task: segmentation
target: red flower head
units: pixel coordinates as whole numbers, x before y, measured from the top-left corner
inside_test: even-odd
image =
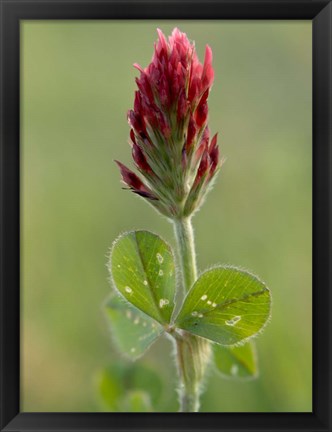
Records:
[[[214,77],[211,48],[206,45],[204,64],[199,63],[194,44],[189,41],[186,35],[175,28],[167,40],[162,32],[158,30],[159,37],[151,63],[144,69],[138,65],[134,65],[140,72],[140,77],[136,79],[138,89],[135,93],[134,108],[128,112],[128,121],[131,128],[130,134],[133,159],[141,178],[122,164],[118,163],[124,181],[132,191],[142,196],[163,214],[172,218],[178,218],[188,216],[198,209],[217,172],[221,166],[216,134],[211,140],[207,124],[208,118],[208,98]]]

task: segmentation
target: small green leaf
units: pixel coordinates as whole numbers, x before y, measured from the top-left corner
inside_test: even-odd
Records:
[[[143,391],[135,390],[136,391],[131,391],[127,394],[123,400],[122,405],[123,411],[128,412],[152,412],[152,406],[150,397],[148,393]]]
[[[132,363],[127,370],[126,377],[127,385],[127,389],[136,389],[143,390],[150,395],[153,406],[157,405],[160,401],[162,397],[163,389],[163,384],[161,380],[160,372],[147,366],[139,363],[134,365]]]
[[[255,335],[263,328],[269,319],[271,300],[269,291],[263,282],[248,272],[227,266],[221,266],[207,271],[200,276],[187,295],[175,325],[180,328],[223,345],[234,345]]]
[[[243,345],[230,347],[215,344],[213,347],[215,363],[218,370],[223,376],[241,379],[251,379],[257,377],[258,373],[256,351],[255,344],[251,341]]]
[[[158,407],[162,396],[163,385],[158,374],[152,369],[139,363],[135,364],[123,362],[114,362],[108,367],[97,372],[95,378],[95,383],[99,402],[102,408],[107,411],[118,412],[124,412],[130,409],[135,410],[141,402],[146,406],[142,411],[146,411],[150,400],[151,406]],[[146,395],[145,402],[137,401],[136,391]],[[130,402],[131,408],[127,407]]]
[[[162,324],[169,323],[171,318],[174,306],[175,284],[175,269],[174,260],[171,248],[161,238],[154,234],[147,231],[134,231],[123,235],[118,238],[112,249],[109,266],[114,284],[118,291],[132,304]]]
[[[123,392],[123,386],[121,381],[119,372],[123,372],[118,368],[119,370],[114,371],[110,368],[98,371],[96,378],[96,384],[99,398],[102,406],[105,410],[110,411],[115,411],[119,408],[117,404],[119,399]]]
[[[110,328],[113,337],[120,351],[133,360],[135,360],[143,354],[150,346],[164,331],[163,327],[147,315],[135,307],[129,304],[121,297],[117,295],[115,295],[106,302],[106,313],[110,323]]]

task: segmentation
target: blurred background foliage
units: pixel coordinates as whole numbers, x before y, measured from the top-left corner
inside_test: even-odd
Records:
[[[199,269],[218,263],[230,263],[251,270],[265,280],[274,295],[272,322],[257,340],[260,372],[259,379],[242,383],[218,377],[212,367],[209,372],[202,401],[202,411],[249,411],[274,412],[311,411],[311,326],[311,163],[312,159],[311,112],[311,22],[292,21],[87,21],[23,21],[22,25],[21,78],[21,214],[22,372],[21,407],[23,411],[107,411],[136,410],[177,411],[176,374],[172,359],[172,346],[166,338],[158,341],[143,358],[133,365],[118,355],[111,341],[101,306],[110,290],[106,265],[109,248],[120,232],[133,229],[149,229],[158,233],[173,244],[172,227],[138,197],[121,189],[120,178],[114,159],[131,164],[126,113],[132,107],[137,71],[131,66],[135,61],[145,67],[150,60],[158,26],[168,35],[176,25],[194,41],[202,61],[206,42],[212,47],[214,56],[215,82],[210,98],[210,125],[212,133],[218,131],[222,154],[227,160],[213,190],[201,210],[194,218]]]

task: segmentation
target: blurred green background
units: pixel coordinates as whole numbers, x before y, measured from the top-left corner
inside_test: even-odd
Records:
[[[211,45],[214,54],[215,82],[210,98],[210,126],[212,133],[218,131],[222,154],[227,160],[213,190],[194,220],[199,269],[218,263],[229,263],[249,269],[265,280],[273,294],[273,311],[271,323],[257,340],[260,371],[259,379],[243,383],[220,378],[211,367],[202,399],[202,411],[247,411],[276,412],[312,411],[311,280],[311,172],[312,152],[311,117],[311,21],[23,21],[21,25],[21,161],[22,165],[21,188],[21,287],[22,371],[21,410],[26,411],[101,411],[111,409],[100,397],[99,390],[103,369],[108,367],[114,400],[128,394],[130,380],[123,378],[129,365],[116,351],[111,342],[101,304],[110,291],[106,263],[109,247],[120,232],[133,229],[149,229],[160,234],[174,245],[171,225],[137,196],[121,189],[119,171],[112,160],[118,159],[131,165],[126,112],[133,104],[136,70],[131,66],[135,61],[145,67],[150,61],[158,26],[168,35],[176,25],[194,41],[202,62],[206,42]],[[156,411],[177,411],[176,378],[170,341],[162,338],[133,366],[147,375],[152,395],[159,393]]]

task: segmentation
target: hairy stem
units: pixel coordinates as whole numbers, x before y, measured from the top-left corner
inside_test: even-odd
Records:
[[[197,412],[199,409],[199,399],[201,383],[210,357],[211,349],[209,342],[188,332],[182,331],[176,334],[176,353],[180,382],[180,387],[179,391],[180,399],[180,412]],[[183,293],[186,294],[197,279],[196,255],[195,253],[194,238],[191,218],[174,220],[174,230],[177,243],[178,255],[182,279]]]
[[[191,218],[185,218],[185,219],[174,220],[174,227],[177,244],[179,258],[184,292],[185,293],[189,290],[197,278],[196,256],[195,251],[193,228],[192,227]]]

